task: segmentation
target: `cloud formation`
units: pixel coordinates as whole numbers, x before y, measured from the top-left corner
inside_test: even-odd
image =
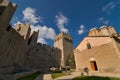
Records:
[[[116,3],[112,1],[110,2],[103,7],[102,10],[103,12],[113,10],[115,8],[116,4]]]
[[[118,6],[120,5],[120,0],[115,0],[117,1],[111,1],[102,7],[102,12],[104,12],[108,14],[111,14],[114,9]]]
[[[85,30],[84,31],[85,27],[84,25],[80,25],[78,32],[79,35],[83,34]]]
[[[69,33],[67,32],[69,32],[68,29],[65,28],[65,26],[68,22],[68,18],[63,15],[64,14],[59,13],[56,17],[56,24],[60,31],[61,32]]]
[[[23,17],[22,20],[18,20],[16,16],[16,20],[17,20],[15,24],[14,22],[14,25],[18,24],[22,24],[24,22],[28,22],[32,25],[30,25],[32,31],[38,31],[39,29],[38,42],[42,43],[47,44],[46,39],[50,39],[53,40],[56,34],[54,29],[50,27],[44,26],[39,25],[39,23],[43,22],[42,19],[42,17],[38,16],[37,17],[36,9],[29,7],[28,7],[24,9],[22,13],[23,13]]]
[[[98,19],[98,23],[99,22],[103,24],[107,25],[111,22],[103,17],[101,17]]]
[[[23,9],[23,13],[24,17],[23,16],[23,21],[26,21],[32,24],[35,24],[42,21],[42,18],[40,16],[36,16],[36,9],[29,7],[27,7],[24,11]]]
[[[52,28],[46,27],[48,26],[38,26],[39,28],[39,37],[38,42],[44,43],[47,44],[46,40],[44,39],[49,39],[53,40],[56,34],[55,35],[55,30]]]
[[[44,26],[36,25],[38,26],[31,25],[32,30],[34,31],[38,31],[39,30],[38,42],[42,43],[47,44],[46,39],[50,39],[53,40],[56,34],[54,29],[52,28],[46,27],[48,26]]]

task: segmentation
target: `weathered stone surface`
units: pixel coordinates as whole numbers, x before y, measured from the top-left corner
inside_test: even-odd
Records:
[[[44,44],[37,44],[37,40],[39,31],[37,32],[32,32],[31,34],[30,24],[17,24],[13,29],[9,24],[10,20],[16,8],[16,5],[11,3],[12,2],[7,2],[3,0],[4,1],[0,1],[0,9],[2,10],[0,16],[0,50],[0,71],[1,75],[2,73],[6,74],[11,73],[15,73],[24,71],[28,70],[37,69],[45,71],[49,70],[50,67],[55,67],[59,68],[60,67],[61,59],[61,50],[57,48],[52,47]],[[4,9],[3,7],[4,5]]]
[[[65,33],[61,33],[55,37],[54,42],[54,47],[56,47],[60,49],[61,51],[61,67],[69,66],[68,59],[71,54],[73,54],[73,47],[72,38],[69,34]]]
[[[89,68],[89,70],[94,72],[95,71],[104,72],[119,73],[120,73],[120,62],[119,64],[120,60],[120,42],[119,35],[114,35],[114,32],[117,32],[112,30],[114,30],[114,29],[110,27],[110,28],[113,34],[109,34],[107,37],[106,34],[101,36],[102,35],[94,35],[96,36],[92,35],[91,37],[91,35],[87,37],[84,38],[81,42],[76,48],[74,51],[75,58],[76,64],[76,70],[80,70],[83,71],[85,67]],[[107,27],[108,30],[109,30],[109,27]],[[103,27],[105,28],[107,28],[105,27]],[[89,42],[89,46],[88,44]],[[95,67],[96,65],[96,69]]]

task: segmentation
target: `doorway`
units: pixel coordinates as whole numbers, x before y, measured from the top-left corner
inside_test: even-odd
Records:
[[[98,71],[98,70],[97,66],[96,61],[90,61],[90,63],[92,71]]]

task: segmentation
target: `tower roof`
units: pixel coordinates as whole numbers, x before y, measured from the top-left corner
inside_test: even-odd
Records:
[[[63,32],[61,33],[56,36],[55,35],[54,41],[56,41],[62,39],[62,38],[66,38],[72,41],[71,35]]]

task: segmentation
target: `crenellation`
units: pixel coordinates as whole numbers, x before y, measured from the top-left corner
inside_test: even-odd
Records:
[[[62,38],[66,38],[72,41],[72,39],[70,35],[66,33],[63,32],[59,34],[60,35],[55,36],[54,41],[55,42],[61,39]]]
[[[30,28],[30,24],[16,24],[14,28],[21,36],[23,36],[25,40],[29,40],[28,39],[30,35],[31,29]]]

